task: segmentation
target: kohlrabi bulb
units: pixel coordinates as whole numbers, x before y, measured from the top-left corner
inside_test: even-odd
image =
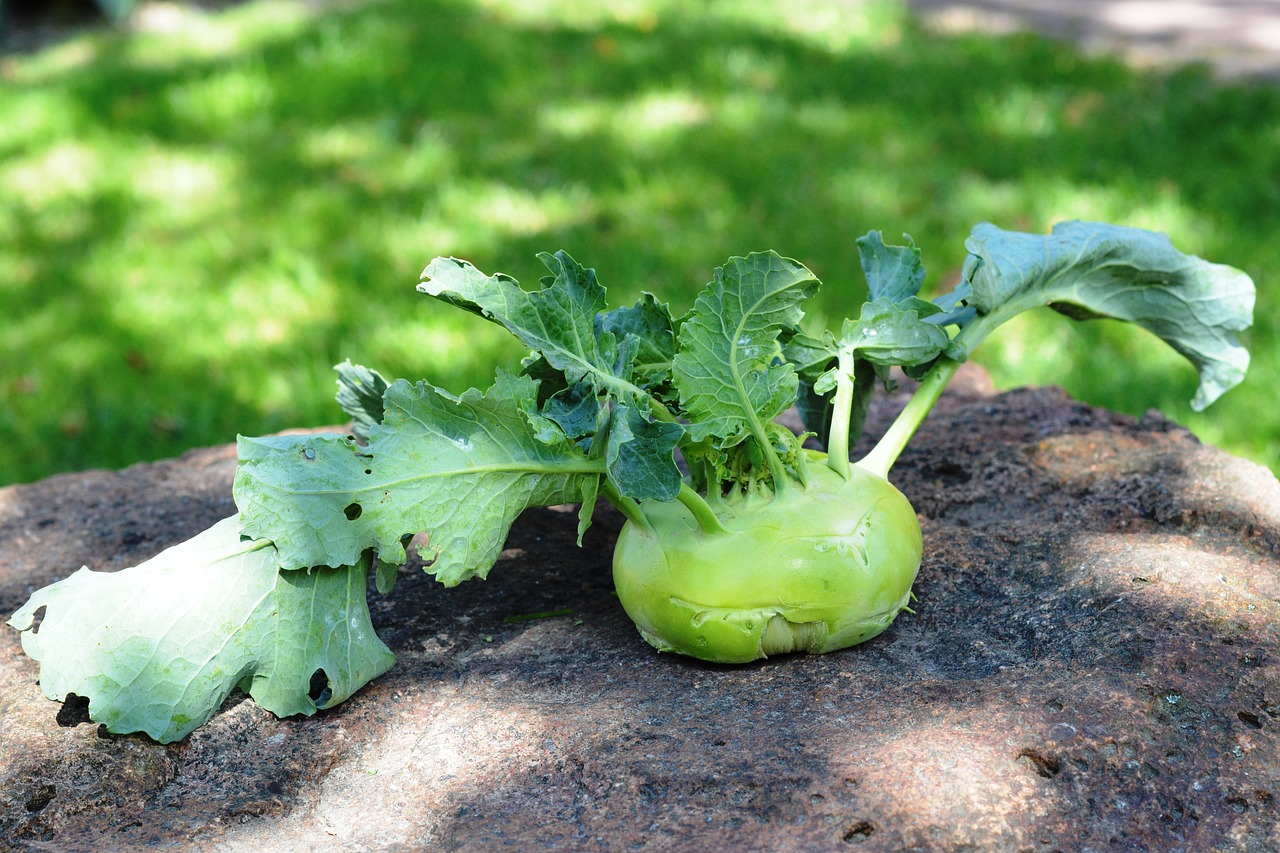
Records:
[[[740,663],[798,650],[818,654],[854,645],[882,633],[907,605],[922,556],[921,532],[914,510],[902,493],[881,477],[853,465],[847,480],[823,464],[809,465],[809,486],[790,489],[778,498],[752,496],[725,502],[716,512],[728,532],[705,533],[680,502],[645,502],[642,507],[651,529],[628,522],[619,536],[612,569],[619,600],[646,640],[656,648],[719,663]]]

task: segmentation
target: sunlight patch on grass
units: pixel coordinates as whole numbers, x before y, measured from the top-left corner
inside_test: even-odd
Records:
[[[1045,175],[1041,180],[991,180],[969,172],[956,181],[949,199],[958,218],[976,221],[989,220],[1005,228],[1045,233],[1057,222],[1072,220],[1120,222],[1128,226],[1179,234],[1179,249],[1191,252],[1197,251],[1196,241],[1213,230],[1208,219],[1182,200],[1176,187],[1172,183],[1137,189],[1118,182],[1106,185],[1091,185]]]
[[[540,191],[493,181],[457,181],[443,186],[435,204],[430,205],[434,221],[427,227],[443,233],[454,232],[462,243],[477,244],[490,244],[494,238],[531,236],[578,221],[590,214],[590,198],[584,189],[574,186],[556,187]]]
[[[129,62],[134,68],[156,70],[174,68],[198,60],[226,59],[250,53],[265,45],[295,36],[324,11],[324,4],[299,0],[260,0],[233,6],[216,14],[188,5],[166,4],[139,16],[138,30],[130,43]]]
[[[301,162],[321,172],[370,188],[427,188],[440,185],[455,173],[458,159],[449,140],[435,128],[425,124],[408,143],[398,141],[392,120],[373,118],[339,123],[302,133],[296,143],[297,155]]]
[[[224,151],[153,146],[147,146],[137,151],[128,170],[131,177],[131,189],[136,199],[147,207],[147,218],[169,227],[187,227],[201,224],[227,212],[240,174],[237,162]]]
[[[395,146],[389,144],[386,133],[374,123],[364,121],[360,122],[348,122],[320,128],[304,135],[299,144],[299,153],[304,160],[312,164],[330,166],[349,161],[365,162],[387,155]]]
[[[501,21],[531,26],[555,26],[590,31],[612,26],[652,32],[668,21],[743,28],[794,38],[813,47],[834,53],[873,47],[890,47],[902,38],[904,19],[901,4],[879,0],[851,4],[848,0],[791,0],[783,4],[770,0],[738,0],[722,3],[691,4],[678,0],[603,0],[587,3],[576,0],[477,0],[477,5]]]
[[[248,61],[176,86],[170,91],[168,99],[173,115],[196,132],[213,135],[240,132],[244,127],[265,124],[274,96],[274,87],[265,64],[259,61]]]
[[[766,31],[776,29],[809,45],[836,54],[871,48],[886,48],[897,44],[902,37],[903,16],[900,5],[872,0],[860,3],[841,2],[837,0],[793,0],[784,4],[757,0],[753,2],[710,5],[706,13],[731,21],[748,24]]]
[[[1039,91],[1027,86],[1019,86],[998,94],[986,93],[979,98],[979,108],[974,116],[975,120],[986,126],[992,133],[1009,138],[1044,138],[1058,131],[1058,118],[1061,114],[1060,98],[1055,93]]]
[[[687,91],[646,91],[630,101],[593,100],[583,99],[570,102],[559,102],[543,106],[539,111],[539,124],[547,130],[569,140],[600,135],[607,136],[617,145],[639,151],[679,140],[681,134],[706,122],[712,113],[706,102]]]
[[[296,342],[339,311],[336,284],[322,275],[313,258],[303,254],[283,253],[246,270],[227,283],[222,317],[238,319],[209,337],[216,351],[220,340],[242,354],[274,349]]]
[[[505,330],[478,317],[457,317],[453,308],[422,294],[416,311],[403,317],[382,322],[371,328],[362,345],[367,366],[381,370],[390,364],[412,365],[412,374],[406,377],[411,382],[423,379],[458,395],[470,387],[486,388],[494,381],[495,365],[506,365],[508,370],[513,369],[528,351]],[[388,380],[397,378],[388,374]]]
[[[398,147],[396,153],[381,164],[389,180],[403,186],[430,186],[457,172],[459,158],[452,145],[439,128],[424,125],[417,133],[409,145]]]
[[[637,140],[651,143],[669,137],[707,122],[710,112],[704,101],[688,91],[650,91],[629,104],[622,105],[616,116],[616,121],[631,132]]]
[[[658,17],[673,6],[672,0],[602,0],[586,3],[575,0],[476,0],[475,5],[499,21],[536,26],[552,25],[581,30],[594,30],[609,25],[633,27],[645,31],[652,30],[658,24]]]
[[[75,127],[76,110],[69,109],[65,94],[56,91],[32,90],[28,91],[17,91],[0,98],[0,149],[25,145],[37,146],[52,139],[71,134]],[[0,80],[0,89],[5,84]]]
[[[82,198],[100,183],[109,160],[107,151],[99,144],[83,141],[61,141],[0,166],[0,193],[22,201],[29,208],[37,209],[62,200]]]
[[[857,212],[870,207],[883,211],[890,220],[906,221],[905,211],[911,202],[914,192],[902,173],[888,169],[869,169],[854,166],[832,173],[825,190],[838,208],[848,210],[847,217],[851,222]],[[897,235],[889,234],[885,238],[896,243]]]
[[[55,81],[68,73],[91,66],[99,57],[102,40],[91,36],[82,36],[56,43],[25,58],[22,62],[7,64],[5,68],[5,81],[26,86]]]

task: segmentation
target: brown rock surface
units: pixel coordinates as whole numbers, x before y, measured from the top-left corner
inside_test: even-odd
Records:
[[[75,708],[45,701],[15,631],[0,630],[0,848],[69,851],[165,847],[236,850],[591,849],[1169,851],[1280,850],[1280,487],[1270,472],[1207,447],[1155,414],[1140,422],[1084,406],[1049,388],[993,394],[971,373],[941,403],[893,473],[922,516],[926,550],[916,608],[875,641],[845,652],[731,668],[657,655],[640,640],[611,594],[609,552],[619,521],[607,512],[577,550],[574,515],[549,509],[522,518],[490,580],[447,590],[408,567],[391,598],[372,597],[374,625],[399,658],[397,667],[339,707],[309,719],[279,720],[238,696],[185,742],[161,747],[140,736],[105,736]],[[233,451],[223,446],[117,472],[88,472],[0,490],[0,612],[11,613],[34,590],[86,564],[102,570],[132,565],[232,512]],[[513,623],[508,616],[572,607],[574,616]]]

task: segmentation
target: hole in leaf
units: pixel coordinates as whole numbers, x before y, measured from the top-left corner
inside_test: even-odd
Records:
[[[29,632],[34,635],[38,633],[47,611],[47,605],[42,605],[34,611],[32,625]]]
[[[362,513],[362,508],[359,503],[353,502],[344,508],[344,513],[347,519],[353,521],[360,517]]]
[[[332,696],[332,692],[327,674],[323,668],[319,668],[312,674],[309,685],[308,696],[318,708],[323,708]]]
[[[74,693],[69,693],[66,697],[62,706],[56,714],[56,721],[60,727],[72,727],[85,723],[90,723],[89,709],[90,701],[89,697],[82,697]]]

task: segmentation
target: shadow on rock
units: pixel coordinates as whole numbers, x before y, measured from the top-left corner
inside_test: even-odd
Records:
[[[719,843],[738,849],[1017,849],[1274,849],[1280,788],[1277,541],[1280,488],[1268,472],[1204,446],[1158,417],[1135,420],[1080,405],[1054,389],[993,393],[964,384],[933,414],[894,475],[922,515],[926,551],[914,611],[872,642],[834,654],[723,668],[656,654],[635,633],[612,593],[609,555],[621,518],[605,510],[579,550],[571,508],[529,511],[519,521],[489,579],[446,590],[408,565],[391,597],[371,596],[373,624],[398,657],[397,667],[337,708],[308,719],[277,720],[250,701],[234,702],[184,743],[161,747],[137,736],[101,738],[95,726],[59,727],[57,706],[42,699],[13,631],[0,636],[0,730],[11,749],[0,763],[0,829],[9,840],[70,850],[118,844],[222,843],[230,851],[345,846],[431,848],[662,849]],[[221,449],[113,474],[73,475],[0,492],[4,538],[0,599],[15,606],[30,587],[115,553],[121,539],[92,507],[114,495],[118,527],[144,525],[162,508],[183,534],[223,515],[233,460]],[[179,519],[170,494],[153,481],[197,495]],[[38,518],[55,518],[57,540],[37,542]]]

